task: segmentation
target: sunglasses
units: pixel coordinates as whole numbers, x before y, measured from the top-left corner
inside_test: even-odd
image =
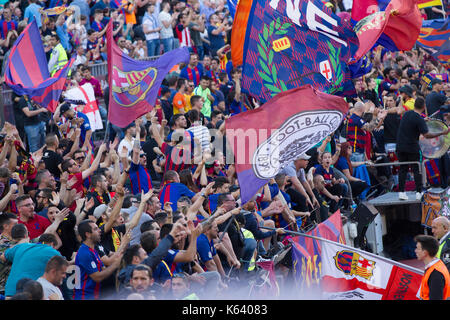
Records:
[[[146,157],[146,154],[140,154],[140,158]]]
[[[85,160],[85,157],[79,157],[77,158],[73,159],[77,161],[84,160]]]

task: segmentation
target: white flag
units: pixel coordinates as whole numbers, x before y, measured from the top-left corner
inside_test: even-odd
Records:
[[[398,265],[393,261],[381,257],[358,249],[340,245],[339,243],[321,241],[322,249],[321,255],[322,265],[322,276],[321,285],[325,297],[329,299],[373,300],[390,299],[412,299],[417,292],[422,273],[419,269],[417,272],[407,270]],[[402,277],[406,277],[409,286],[401,287],[404,280]]]
[[[86,83],[83,85],[66,91],[64,95],[67,99],[74,100],[81,100],[85,102],[85,105],[78,106],[77,110],[83,113],[88,117],[92,131],[99,130],[103,129],[103,124],[96,100],[94,91],[93,87],[90,83]]]

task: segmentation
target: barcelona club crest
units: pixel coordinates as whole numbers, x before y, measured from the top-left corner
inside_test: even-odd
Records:
[[[375,267],[375,261],[369,260],[365,258],[361,255],[355,252],[347,250],[336,252],[336,256],[334,258],[337,269],[343,272],[345,275],[350,276],[356,275],[368,280],[373,276],[373,271]]]
[[[112,96],[116,103],[124,107],[130,107],[145,99],[147,93],[151,88],[157,76],[157,69],[150,67],[146,69],[138,71],[125,72],[120,70],[115,66],[113,66],[112,85]]]

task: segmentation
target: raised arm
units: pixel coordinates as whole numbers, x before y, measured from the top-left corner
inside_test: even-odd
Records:
[[[103,152],[106,150],[106,144],[104,143],[102,143],[99,148],[97,155],[94,160],[91,166],[87,169],[83,171],[82,172],[82,178],[83,180],[90,176],[98,169]]]

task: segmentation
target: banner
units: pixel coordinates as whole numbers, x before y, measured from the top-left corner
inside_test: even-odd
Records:
[[[351,75],[347,63],[357,50],[358,46],[358,41],[350,22],[335,14],[319,0],[312,1],[302,0],[295,1],[289,0],[253,0],[247,24],[243,54],[242,90],[247,93],[256,97],[263,103],[281,92],[307,84],[310,84],[317,89],[332,94],[342,94],[347,87],[352,88]]]
[[[121,50],[115,42],[113,36],[112,20],[107,27],[108,72],[109,81],[110,87],[108,120],[113,124],[123,128],[139,117],[151,111],[156,101],[157,95],[162,82],[174,65],[189,62],[189,53],[188,48],[180,48],[172,50],[164,54],[158,59],[154,61],[140,61],[132,59]]]
[[[321,286],[324,297],[331,300],[418,300],[417,296],[423,274],[421,270],[402,266],[394,261],[383,258],[374,254],[340,244],[327,241],[322,241],[322,271]]]
[[[353,3],[351,11],[351,19],[356,22],[364,18],[377,12],[384,11],[391,0],[353,0]]]
[[[315,89],[310,85],[306,85],[281,93],[257,109],[250,110],[233,116],[226,120],[226,136],[234,155],[234,160],[227,151],[227,164],[234,161],[240,187],[242,205],[250,200],[256,193],[261,188],[285,166],[315,145],[337,129],[348,110],[348,104],[343,98],[321,92]]]
[[[64,95],[67,99],[74,100],[81,100],[85,102],[85,105],[80,105],[76,107],[77,111],[84,113],[88,117],[92,131],[99,130],[103,130],[103,124],[95,96],[93,86],[89,83],[85,83],[84,85],[65,91]]]
[[[321,242],[313,238],[301,236],[297,236],[291,239],[292,247],[292,251],[293,273],[296,280],[297,288],[301,291],[310,290],[314,285],[319,285],[321,276]],[[339,210],[326,220],[318,225],[312,230],[307,233],[307,235],[318,237],[345,244],[345,237],[344,235],[340,211]]]
[[[430,0],[432,1],[426,0],[418,0],[418,7],[419,9],[424,8],[436,6],[443,6],[442,0]]]
[[[420,13],[414,0],[392,0],[387,6],[385,10],[376,12],[361,19],[355,26],[355,31],[358,37],[360,45],[353,59],[358,60],[362,57],[377,44],[381,45],[392,51],[411,50],[416,42],[419,34],[422,23],[422,18]]]
[[[66,65],[51,77],[49,71],[46,57],[39,29],[34,19],[22,32],[12,47],[6,63],[5,74],[5,83],[18,95],[26,95],[35,102],[43,107],[49,109],[52,113],[56,109],[69,71],[76,57],[72,56]]]
[[[422,27],[420,30],[419,38],[417,40],[417,45],[421,47],[430,54],[446,68],[450,71],[450,18],[443,19],[427,20],[423,21]],[[447,77],[448,80],[448,74]]]

